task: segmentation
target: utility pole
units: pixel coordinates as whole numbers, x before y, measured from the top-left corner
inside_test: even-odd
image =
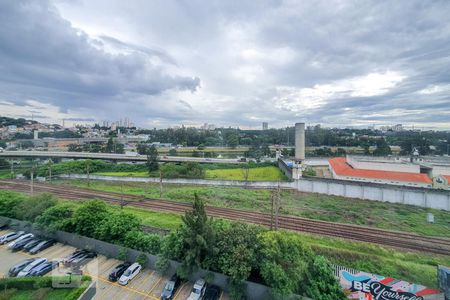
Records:
[[[90,168],[90,163],[88,159],[86,162],[87,181],[87,186],[90,187],[90,172],[89,174]]]
[[[31,195],[35,194],[34,193],[34,176],[35,168],[34,161],[32,161],[31,174],[30,191]]]
[[[11,168],[11,179],[14,179],[15,175],[14,177],[14,160],[10,160]]]
[[[161,169],[160,170],[160,198],[162,198],[163,186],[162,177],[163,177]]]
[[[274,216],[274,194],[272,191],[270,195],[271,209],[271,213],[270,226],[270,230],[273,230]]]
[[[120,206],[122,210],[123,208],[126,204],[125,200],[124,202],[123,186],[123,182],[121,182],[120,189],[121,187],[121,191]]]
[[[275,230],[278,230],[279,225],[279,221],[278,216],[279,218],[279,212],[281,204],[280,186],[280,182],[278,182],[278,186],[275,195],[275,202],[276,200],[275,207]]]
[[[52,178],[52,167],[53,161],[50,159],[48,163],[49,176],[49,180],[51,184]]]

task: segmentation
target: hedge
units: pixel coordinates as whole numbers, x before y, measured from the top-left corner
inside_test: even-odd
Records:
[[[0,290],[10,289],[27,290],[32,290],[42,288],[51,288],[54,277],[48,276],[41,277],[36,277],[6,278],[0,279]],[[82,276],[82,282],[90,282],[91,278],[88,276]],[[83,290],[87,287],[83,287]]]

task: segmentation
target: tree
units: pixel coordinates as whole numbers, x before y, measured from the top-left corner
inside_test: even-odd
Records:
[[[211,246],[214,241],[214,234],[211,223],[212,223],[212,219],[208,219],[204,206],[203,201],[198,198],[196,193],[192,211],[187,211],[182,218],[184,228],[183,233],[184,256],[181,267],[179,271],[180,276],[185,278],[201,267],[203,261],[211,250]]]
[[[231,134],[227,135],[226,140],[227,145],[232,148],[236,148],[239,144],[239,135],[236,133],[229,133]]]
[[[170,149],[168,154],[170,155],[168,156],[177,156],[177,152],[176,149],[172,148],[173,149]]]
[[[103,201],[99,200],[92,200],[83,203],[74,215],[75,232],[81,235],[90,237],[94,237],[95,232],[100,225],[108,216],[108,210],[106,205]]]
[[[284,232],[274,231],[268,231],[257,235],[261,246],[259,261],[260,267],[260,273],[266,284],[272,287],[275,292],[283,296],[298,292],[300,285],[305,279],[309,263],[312,257],[312,251],[307,247],[303,243],[298,235]]]
[[[61,230],[70,232],[73,231],[74,226],[72,218],[75,212],[76,208],[72,203],[61,203],[47,209],[41,215],[36,218],[36,222],[39,227],[46,229],[57,230]]]
[[[376,148],[373,152],[374,155],[377,156],[385,156],[393,154],[389,146],[384,138],[380,138],[382,139],[377,140],[376,144]]]
[[[110,137],[107,142],[104,153],[113,153],[114,148],[114,144],[113,139],[114,138]]]
[[[16,214],[19,219],[26,220],[32,222],[34,222],[37,217],[41,215],[44,211],[53,206],[56,205],[57,201],[54,196],[50,194],[45,193],[41,194],[29,198],[16,207]]]
[[[22,202],[26,201],[24,196],[20,194],[10,191],[2,191],[0,194],[0,216],[8,217],[13,218],[17,218],[16,213],[16,208],[21,206]]]
[[[154,171],[156,171],[159,169],[158,158],[158,152],[155,146],[153,145],[149,147],[147,151],[147,166],[149,174],[150,174]]]
[[[329,261],[325,257],[321,256],[316,256],[313,261],[309,265],[305,284],[304,284],[306,295],[316,300],[343,300],[347,299],[339,284],[338,279],[334,275],[332,267]]]
[[[139,143],[137,146],[136,151],[137,149],[138,154],[142,155],[146,155],[148,150],[148,145],[144,143]]]
[[[135,231],[140,230],[140,220],[133,215],[123,212],[118,213],[109,214],[107,218],[103,219],[103,220],[96,229],[95,233],[95,237],[101,240],[109,242],[120,241],[124,239],[127,233]]]

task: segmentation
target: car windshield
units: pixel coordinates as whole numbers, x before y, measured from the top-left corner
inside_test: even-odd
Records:
[[[192,293],[196,294],[200,294],[201,292],[201,290],[196,288],[193,288],[192,291]]]
[[[130,276],[131,274],[131,269],[130,271],[129,269],[125,271],[124,275],[126,276]]]
[[[165,287],[165,290],[170,291],[172,291],[174,287],[175,283],[171,281],[167,282],[167,283]]]

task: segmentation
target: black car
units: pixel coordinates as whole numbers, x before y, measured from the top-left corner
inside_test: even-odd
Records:
[[[94,258],[97,257],[97,253],[90,251],[78,256],[72,260],[71,259],[70,265],[73,267],[79,267],[87,263]]]
[[[220,287],[213,285],[209,285],[211,286],[208,286],[205,292],[203,300],[218,300],[220,297],[221,291]]]
[[[33,237],[29,237],[16,242],[14,245],[9,248],[13,252],[21,250],[24,246],[32,240],[35,238]]]
[[[108,277],[110,281],[114,282],[118,280],[120,277],[131,264],[132,263],[125,262],[115,267],[111,272]]]
[[[36,259],[32,258],[31,258],[20,262],[9,269],[8,275],[11,277],[15,277],[21,271],[32,262]]]
[[[173,299],[174,296],[181,283],[182,283],[182,279],[178,276],[175,274],[169,279],[171,280],[167,281],[162,292],[161,293],[161,300],[169,300]]]
[[[48,273],[59,266],[59,262],[55,261],[50,261],[37,266],[38,267],[33,268],[26,276],[28,277],[33,276],[42,276]]]
[[[44,240],[38,239],[33,239],[25,245],[22,250],[26,252],[29,251],[36,246],[41,242]]]
[[[57,242],[54,240],[46,240],[36,245],[36,246],[29,250],[30,255],[31,254],[35,254],[48,248],[54,245]]]

